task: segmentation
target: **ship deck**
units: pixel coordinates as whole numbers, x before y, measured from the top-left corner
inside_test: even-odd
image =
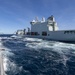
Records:
[[[0,51],[0,75],[5,75],[4,71],[3,62],[3,58],[1,53],[1,49]]]
[[[5,75],[5,73],[3,63],[3,56],[2,51],[6,50],[4,49],[2,43],[2,39],[0,37],[0,75]]]

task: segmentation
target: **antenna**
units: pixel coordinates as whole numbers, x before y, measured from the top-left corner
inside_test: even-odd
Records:
[[[42,21],[45,22],[45,18],[43,16]]]
[[[35,17],[35,21],[39,22],[38,21],[38,17]]]

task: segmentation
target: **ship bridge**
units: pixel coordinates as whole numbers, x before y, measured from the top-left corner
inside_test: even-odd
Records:
[[[55,19],[52,14],[50,17],[49,16],[47,20],[46,21],[44,17],[43,16],[42,21],[39,21],[37,17],[35,20],[34,20],[30,22],[31,26],[31,32],[38,32],[36,33],[41,34],[43,32],[56,31],[58,30],[58,27],[56,21],[55,23]]]

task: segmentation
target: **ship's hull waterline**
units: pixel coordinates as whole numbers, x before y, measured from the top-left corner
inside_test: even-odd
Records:
[[[23,37],[36,38],[44,39],[49,40],[57,41],[70,42],[75,42],[75,31],[74,30],[72,31],[54,31],[48,32],[48,35],[47,36],[37,35],[24,35]]]

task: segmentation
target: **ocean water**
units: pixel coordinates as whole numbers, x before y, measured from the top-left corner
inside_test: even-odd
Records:
[[[61,42],[51,41],[39,39],[29,38],[25,38],[23,39],[8,39],[1,41],[1,45],[0,47],[4,48],[5,50],[6,51],[2,51],[3,59],[4,70],[6,75],[75,75],[75,44],[63,43]]]

